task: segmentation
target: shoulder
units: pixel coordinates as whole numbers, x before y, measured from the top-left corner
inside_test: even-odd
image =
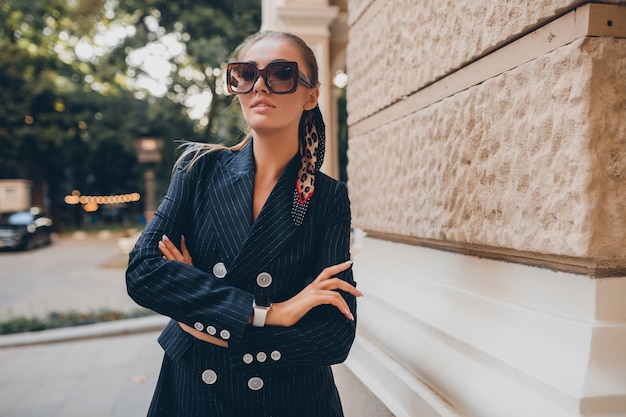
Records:
[[[348,190],[346,184],[333,178],[322,172],[317,172],[315,179],[315,193],[327,195],[327,194],[336,196],[338,194],[347,194]]]
[[[321,172],[317,172],[315,178],[315,190],[310,202],[309,208],[307,212],[308,221],[321,230],[328,230],[338,225],[349,226],[351,222],[351,210],[347,187],[345,183],[337,180]]]
[[[343,182],[337,180],[321,172],[317,172],[315,180],[315,192],[313,198],[320,207],[321,212],[349,210],[350,204],[347,185]]]
[[[183,174],[185,177],[190,178],[204,177],[209,173],[214,170],[216,166],[226,164],[235,156],[237,152],[231,150],[223,147],[218,147],[200,143],[189,143],[184,149],[178,161],[175,169]]]

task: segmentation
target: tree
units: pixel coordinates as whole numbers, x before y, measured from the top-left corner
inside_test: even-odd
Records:
[[[0,7],[0,117],[0,178],[28,178],[35,184],[34,203],[41,206],[48,201],[54,217],[59,219],[64,195],[76,188],[87,194],[117,194],[139,189],[142,183],[133,145],[135,139],[144,135],[156,135],[166,139],[163,163],[159,169],[164,179],[169,175],[174,157],[175,139],[216,140],[216,136],[235,137],[240,133],[240,115],[222,90],[220,69],[224,66],[230,52],[244,37],[258,29],[260,22],[260,1],[192,1],[168,2],[156,0],[6,0]],[[150,95],[136,83],[146,68],[132,64],[132,54],[148,45],[165,41],[181,48],[169,57],[172,68],[164,95]],[[189,118],[190,99],[204,92],[213,98],[200,123]]]
[[[211,101],[201,122],[204,127],[199,138],[208,141],[238,140],[241,134],[242,122],[238,107],[231,105],[231,99],[227,95],[223,79],[225,66],[232,51],[249,35],[259,30],[261,21],[261,0],[206,0],[202,1],[182,0],[174,2],[165,0],[121,0],[119,7],[129,13],[136,13],[138,26],[143,25],[143,30],[137,30],[135,43],[143,44],[156,41],[172,34],[185,45],[185,54],[178,57],[174,62],[176,67],[172,74],[167,97],[176,102],[184,103],[192,96],[204,91],[210,92]]]

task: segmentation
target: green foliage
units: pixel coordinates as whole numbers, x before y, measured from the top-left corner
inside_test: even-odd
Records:
[[[213,69],[224,70],[225,65],[234,49],[249,35],[259,30],[261,22],[261,0],[240,0],[236,1],[224,0],[205,0],[201,1],[183,0],[174,2],[165,0],[119,0],[119,10],[136,16],[138,29],[133,40],[134,44],[146,44],[152,41],[156,41],[167,34],[176,33],[180,35],[180,39],[185,45],[187,60],[179,63],[177,68],[172,74],[169,97],[176,101],[182,90],[185,97],[197,90],[210,91],[213,98],[210,106],[206,113],[206,124],[198,139],[213,142],[220,141],[235,142],[232,138],[238,138],[241,131],[241,115],[237,107],[231,105],[231,98],[226,96],[221,86],[222,74],[214,75]],[[202,77],[187,78],[180,71],[187,68],[194,68]],[[159,28],[151,28],[147,22],[152,22],[158,20]]]
[[[31,317],[19,317],[0,322],[0,335],[39,331],[66,327],[70,327],[126,319],[142,317],[155,314],[149,310],[140,309],[130,312],[123,312],[105,309],[96,312],[82,313],[75,311],[63,312],[52,312],[46,318]]]
[[[213,69],[223,68],[232,50],[248,35],[258,30],[261,19],[260,0],[210,1],[118,0],[6,0],[0,4],[0,116],[0,178],[26,178],[34,182],[34,204],[46,206],[47,201],[58,226],[67,209],[62,198],[76,188],[84,194],[101,195],[142,191],[142,167],[138,166],[133,143],[139,136],[154,135],[164,139],[163,161],[157,168],[157,177],[165,184],[170,176],[177,139],[236,142],[241,136],[241,117],[238,107],[220,90],[221,74]],[[154,98],[131,87],[131,83],[145,71],[130,64],[128,57],[133,51],[161,40],[173,34],[184,45],[182,52],[171,59],[172,68],[167,95]],[[186,103],[188,96],[209,91],[213,97],[202,124],[190,119]],[[106,33],[118,33],[117,42],[102,42]],[[159,184],[158,194],[163,195],[166,185]],[[78,54],[80,48],[90,53]]]

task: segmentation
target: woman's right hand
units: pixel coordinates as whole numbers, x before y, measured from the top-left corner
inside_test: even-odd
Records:
[[[159,242],[158,247],[161,253],[166,260],[173,260],[177,261],[193,266],[192,259],[187,247],[184,236],[181,236],[181,249],[179,250],[169,238],[164,234]]]
[[[324,269],[317,277],[314,281],[293,297],[283,302],[273,304],[266,318],[266,325],[289,327],[296,323],[313,308],[323,304],[329,304],[334,306],[338,309],[350,320],[355,320],[345,300],[339,292],[335,291],[337,289],[351,294],[356,297],[361,297],[362,293],[356,289],[353,285],[336,277],[336,275],[346,270],[352,265],[352,261],[348,261],[343,263],[331,266]]]

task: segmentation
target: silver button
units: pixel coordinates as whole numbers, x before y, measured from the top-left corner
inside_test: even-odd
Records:
[[[203,331],[204,329],[204,325],[202,323],[198,322],[197,322],[195,323],[194,324],[194,328],[199,331]]]
[[[263,380],[259,377],[251,377],[248,382],[248,386],[251,390],[256,391],[260,390],[263,386],[264,384]]]
[[[263,352],[259,352],[256,357],[258,362],[265,362],[267,358],[267,355]]]
[[[275,350],[271,352],[270,356],[272,360],[276,361],[280,360],[281,356],[282,356],[280,352],[276,350]]]
[[[242,359],[244,363],[249,364],[253,362],[253,356],[251,354],[247,353],[248,354],[244,354]]]
[[[269,273],[265,272],[262,272],[257,276],[256,281],[259,287],[265,288],[271,285],[272,281],[272,277]]]
[[[209,385],[214,384],[217,380],[217,376],[216,372],[210,369],[206,369],[202,374],[202,381]]]
[[[226,276],[227,272],[225,265],[221,262],[219,262],[214,265],[213,270],[213,275],[217,277],[218,278],[223,278]]]
[[[223,330],[219,332],[222,339],[226,340],[230,338],[230,332],[227,330]]]
[[[206,332],[211,335],[215,335],[217,331],[215,327],[213,326],[207,326],[206,328]]]

